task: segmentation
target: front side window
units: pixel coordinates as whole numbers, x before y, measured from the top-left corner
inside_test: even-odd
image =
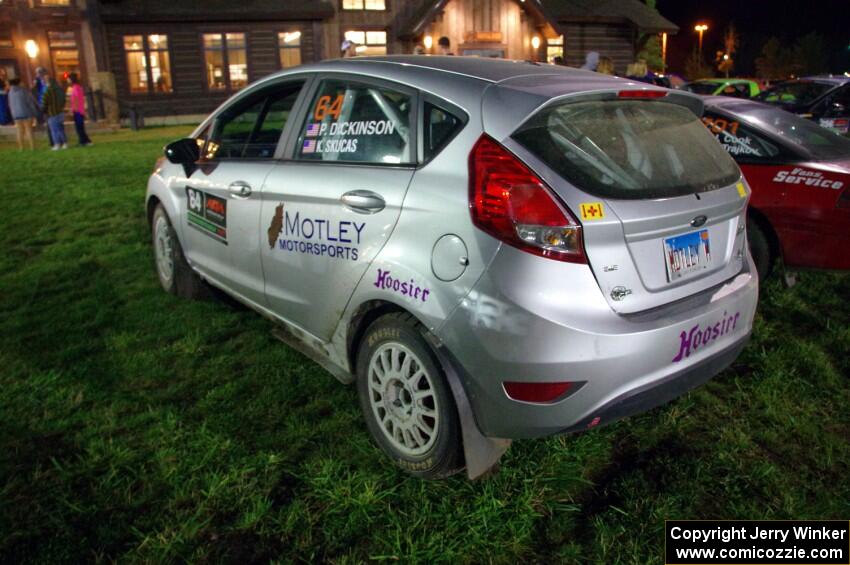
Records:
[[[812,102],[833,88],[832,84],[807,81],[796,81],[780,84],[772,87],[758,95],[758,100],[764,101],[770,103],[798,105]]]
[[[248,75],[246,37],[246,33],[213,33],[203,35],[204,62],[207,87],[211,90],[221,90],[230,91],[240,89],[248,84]]]
[[[730,185],[740,179],[740,172],[736,164],[716,142],[689,109],[669,102],[618,99],[563,103],[544,108],[517,131],[513,137],[560,175],[583,191],[605,198],[638,199],[671,197],[708,191]]]
[[[303,83],[294,83],[274,88],[271,92],[263,92],[225,110],[216,118],[203,155],[206,160],[265,159],[269,159],[273,157],[282,133]]]
[[[798,148],[812,159],[819,160],[845,159],[850,153],[850,140],[821,127],[816,123],[780,109],[754,105],[741,115],[746,121],[780,138]]]
[[[386,0],[342,0],[342,10],[386,10]]]
[[[281,68],[293,67],[301,64],[301,31],[293,31],[289,32],[282,32],[278,33],[279,56]]]
[[[350,30],[345,32],[344,37],[358,45],[357,50],[357,55],[368,56],[387,55],[387,31]]]
[[[168,45],[168,36],[163,34],[151,34],[147,35],[130,35],[124,36],[123,41],[126,60],[129,89],[131,94],[168,93],[173,92]]]
[[[411,164],[414,160],[415,144],[411,143],[411,123],[412,96],[387,88],[339,80],[326,80],[320,86],[310,106],[306,123],[300,133],[296,157],[302,160],[348,162],[379,164]]]
[[[738,161],[747,162],[769,161],[779,155],[780,151],[779,147],[762,136],[757,135],[751,128],[744,126],[737,120],[726,117],[713,112],[706,111],[702,120],[704,124],[731,156]]]

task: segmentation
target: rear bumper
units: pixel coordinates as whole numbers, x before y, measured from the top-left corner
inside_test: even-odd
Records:
[[[645,387],[630,391],[598,408],[592,413],[576,423],[563,430],[564,433],[583,431],[587,429],[609,424],[626,417],[642,413],[663,405],[702,385],[731,365],[745,347],[749,340],[749,334],[744,339],[723,351],[682,371],[655,382]]]
[[[687,299],[655,310],[628,316],[618,315],[611,309],[587,265],[571,265],[535,257],[517,250],[503,248],[488,270],[436,334],[453,356],[480,430],[485,436],[516,439],[546,436],[585,428],[598,417],[595,425],[657,406],[704,382],[728,366],[744,346],[750,334],[758,297],[758,281],[749,256],[741,273],[732,280]],[[547,404],[521,402],[506,396],[503,381],[555,382],[570,381],[583,383],[563,399]]]

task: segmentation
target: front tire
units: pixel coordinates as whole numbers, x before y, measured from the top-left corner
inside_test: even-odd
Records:
[[[444,478],[463,469],[462,443],[459,419],[451,390],[437,359],[430,347],[423,337],[424,328],[409,314],[398,313],[384,316],[372,323],[366,331],[360,344],[357,357],[357,387],[363,414],[374,441],[403,469],[412,475],[429,479]]]
[[[160,284],[165,291],[184,298],[194,299],[206,296],[206,288],[202,280],[191,268],[185,258],[182,248],[166,212],[162,204],[157,204],[152,219],[152,240],[154,248],[155,267]]]

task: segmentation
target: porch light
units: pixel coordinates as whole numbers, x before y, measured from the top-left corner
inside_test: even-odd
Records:
[[[541,41],[540,37],[536,35],[532,37],[531,42],[533,49],[539,49],[540,45],[541,45]]]
[[[429,50],[432,48],[433,44],[433,37],[430,35],[426,35],[424,38],[423,43],[425,48]]]
[[[31,59],[37,58],[39,52],[39,48],[37,43],[34,40],[30,39],[25,42],[24,50]]]

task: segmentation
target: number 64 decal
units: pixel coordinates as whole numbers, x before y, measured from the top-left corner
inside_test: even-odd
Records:
[[[344,96],[341,94],[332,99],[330,95],[323,95],[318,100],[314,112],[314,121],[322,121],[327,114],[333,116],[334,120],[338,120],[343,106]]]

